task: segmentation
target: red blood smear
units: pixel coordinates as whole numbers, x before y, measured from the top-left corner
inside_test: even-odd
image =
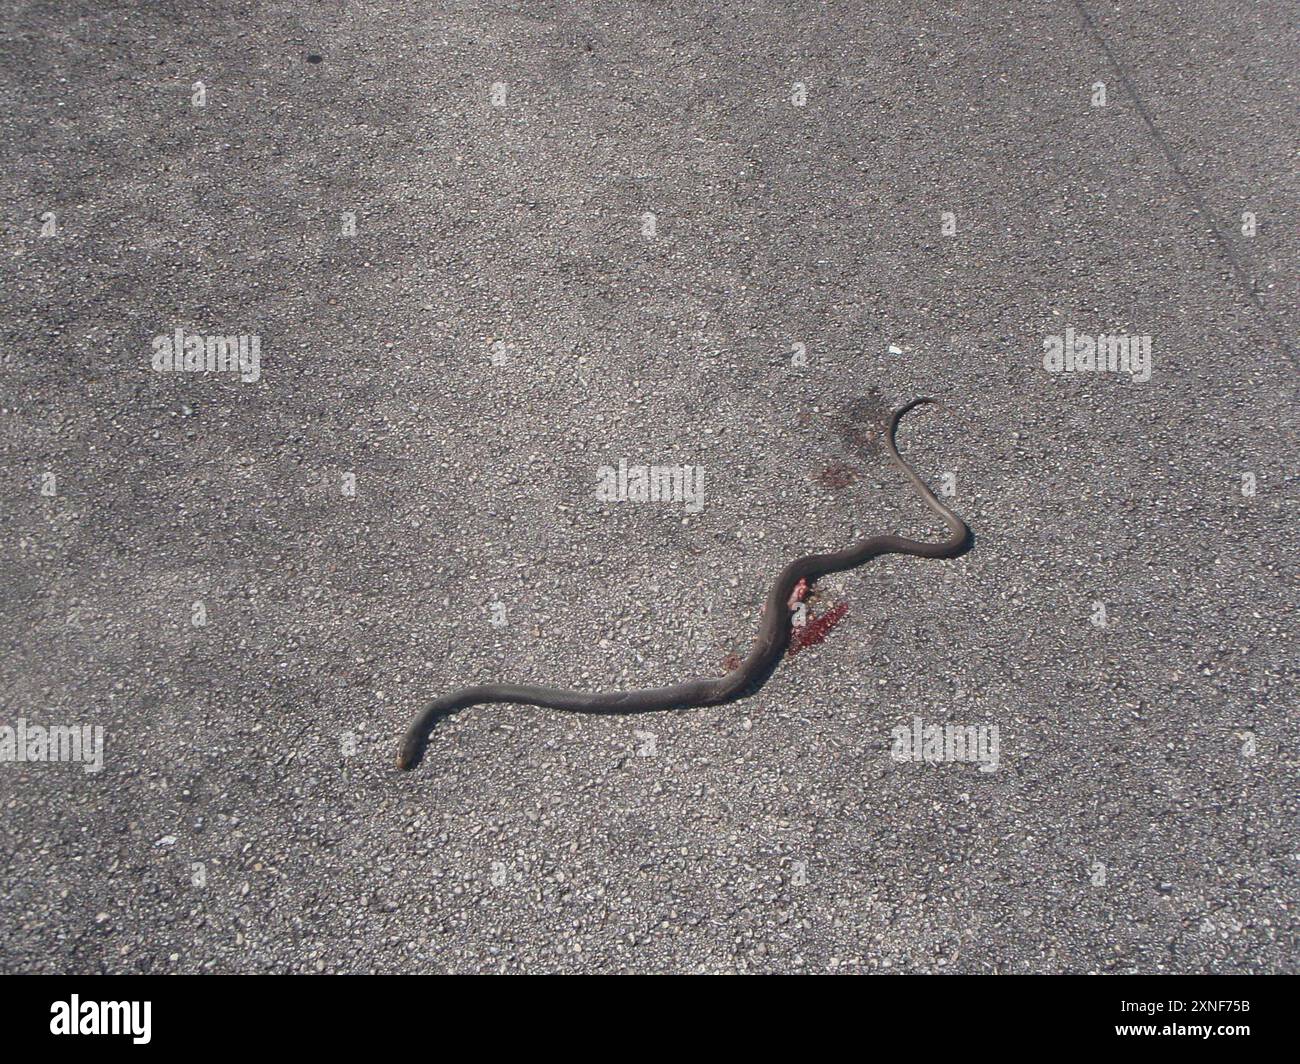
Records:
[[[847,612],[848,607],[846,603],[839,603],[819,617],[808,617],[804,625],[793,629],[788,652],[788,656],[793,656],[806,647],[817,645],[824,641],[827,635],[839,622]]]
[[[827,466],[813,475],[812,479],[821,486],[833,490],[839,490],[857,481],[861,475],[852,467],[843,463],[838,463]]]

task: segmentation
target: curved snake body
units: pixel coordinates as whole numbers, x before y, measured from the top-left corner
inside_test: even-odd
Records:
[[[791,595],[798,582],[850,569],[881,555],[899,554],[938,559],[951,559],[966,551],[971,532],[961,517],[939,500],[898,452],[894,437],[899,420],[914,407],[936,401],[924,396],[906,404],[891,415],[884,438],[889,453],[930,508],[942,517],[951,534],[940,542],[922,542],[895,535],[879,535],[866,538],[838,552],[806,555],[793,560],[781,570],[768,593],[756,643],[739,667],[721,678],[700,678],[665,687],[613,693],[591,693],[529,685],[491,684],[462,688],[434,700],[415,716],[403,740],[397,762],[399,769],[408,770],[418,762],[431,729],[440,718],[473,705],[491,703],[515,703],[584,713],[621,714],[678,710],[723,704],[750,696],[763,685],[780,660],[789,643],[792,616]]]

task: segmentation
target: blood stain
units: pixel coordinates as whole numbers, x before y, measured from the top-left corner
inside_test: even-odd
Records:
[[[834,490],[840,490],[857,481],[861,475],[855,468],[843,463],[835,463],[824,468],[813,475],[812,479],[823,487]]]
[[[848,608],[847,603],[838,603],[821,616],[809,616],[804,625],[793,628],[788,655],[792,657],[805,648],[820,644],[845,615]]]

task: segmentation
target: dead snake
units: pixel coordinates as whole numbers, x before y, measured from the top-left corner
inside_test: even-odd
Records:
[[[431,729],[440,718],[473,705],[489,703],[516,703],[584,713],[621,714],[679,710],[724,704],[750,696],[763,686],[789,644],[792,612],[791,596],[798,582],[854,568],[877,556],[900,553],[924,558],[951,559],[963,553],[970,543],[970,530],[961,517],[939,500],[898,452],[894,436],[900,419],[916,406],[937,402],[927,396],[913,400],[891,414],[884,438],[888,452],[930,508],[941,516],[951,532],[944,541],[929,543],[892,535],[871,536],[835,553],[806,555],[793,560],[779,573],[768,594],[756,643],[739,667],[720,678],[701,678],[666,687],[601,694],[527,685],[493,684],[462,688],[434,700],[415,716],[403,740],[397,762],[399,769],[410,769],[418,762]]]

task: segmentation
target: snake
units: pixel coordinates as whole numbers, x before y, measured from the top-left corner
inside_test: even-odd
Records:
[[[953,559],[964,553],[973,539],[967,523],[936,496],[898,451],[895,438],[899,422],[910,410],[925,404],[943,405],[927,395],[907,402],[889,415],[883,439],[889,454],[931,510],[941,516],[950,534],[939,542],[926,542],[895,535],[871,535],[837,552],[803,555],[789,562],[776,577],[765,600],[758,635],[750,652],[740,665],[720,678],[698,678],[668,686],[620,692],[596,693],[529,685],[487,684],[460,688],[431,701],[416,714],[404,736],[397,759],[398,769],[406,771],[418,765],[434,726],[442,719],[472,706],[499,703],[520,704],[571,712],[618,715],[684,710],[730,703],[756,694],[776,668],[788,646],[796,604],[792,595],[802,580],[809,586],[816,578],[852,569],[882,555],[899,554],[932,559]]]

